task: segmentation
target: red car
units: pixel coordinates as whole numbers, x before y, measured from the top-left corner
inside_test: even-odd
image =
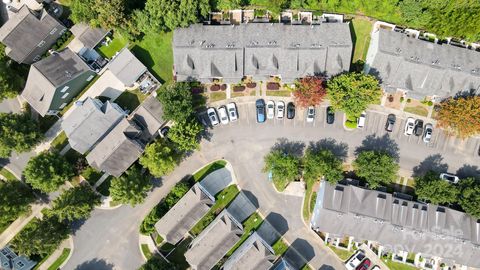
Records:
[[[368,258],[363,261],[361,263],[356,269],[357,270],[368,270],[369,266],[370,268],[371,262]]]

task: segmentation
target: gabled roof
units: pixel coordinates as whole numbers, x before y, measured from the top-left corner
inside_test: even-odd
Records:
[[[245,241],[228,259],[224,264],[222,268],[225,270],[241,270],[248,269],[263,270],[267,270],[272,267],[276,257],[274,253],[273,248],[266,243],[256,232],[253,232]]]
[[[101,28],[93,28],[88,25],[89,24],[82,23],[78,23],[71,27],[70,31],[72,32],[76,39],[78,39],[83,45],[84,46],[90,49],[92,49],[96,47],[106,36],[106,35],[110,32]]]
[[[190,247],[185,254],[185,257],[187,261],[193,269],[204,270],[208,270],[215,266],[218,261],[239,241],[240,237],[243,233],[243,228],[234,222],[226,211],[224,209],[216,218],[198,237],[193,240]]]
[[[127,48],[123,48],[108,64],[108,69],[111,70],[114,75],[127,86],[133,85],[138,78],[148,70]]]
[[[168,242],[172,244],[177,244],[209,210],[213,203],[200,189],[197,183],[154,225],[158,233]]]
[[[356,186],[339,184],[335,185],[322,181],[320,187],[314,212],[311,222],[311,227],[315,230],[330,233],[341,237],[346,236],[352,236],[360,240],[368,240],[377,241],[386,247],[403,247],[404,251],[437,256],[465,265],[480,268],[480,221],[464,213],[446,207],[405,200],[380,191],[364,189]],[[462,250],[461,253],[456,254],[444,249],[436,249],[432,251],[431,246],[448,246],[455,250]]]
[[[88,151],[99,141],[123,118],[125,118],[126,114],[117,104],[107,101],[103,103],[99,100],[88,97],[86,100],[80,103],[77,102],[72,112],[63,120],[61,125],[67,136],[68,137],[70,146],[82,155]]]
[[[144,145],[138,139],[141,135],[141,130],[132,122],[124,118],[90,151],[86,158],[89,164],[98,170],[106,172],[115,177],[119,177],[124,172],[137,160],[144,150]]]
[[[141,126],[144,131],[146,131],[145,135],[150,139],[154,137],[158,131],[166,122],[163,118],[163,110],[162,105],[157,98],[151,95],[145,99],[136,110],[132,114],[132,118]]]
[[[232,176],[229,170],[225,168],[221,168],[209,174],[199,183],[202,190],[213,200],[215,200],[215,195],[219,192],[224,189],[232,183]]]
[[[63,27],[59,22],[44,10],[39,13],[32,11],[25,5],[23,5],[14,16],[11,17],[0,29],[0,41],[10,49],[8,56],[18,62],[22,62],[33,50],[37,45],[49,35],[51,30],[56,27]],[[62,29],[58,29],[59,32]]]
[[[227,211],[231,216],[233,218],[239,223],[241,223],[249,217],[255,212],[257,208],[251,201],[243,191],[241,191],[229,205],[227,208]]]
[[[74,79],[85,72],[89,71],[90,69],[77,54],[76,54],[67,48],[59,52],[53,54],[31,65],[27,81],[22,95],[27,101],[37,112],[43,116],[48,112],[51,103],[54,97],[55,91],[61,86]]]
[[[379,28],[379,31],[373,34],[373,40],[378,42],[378,48],[371,64],[370,73],[378,75],[386,91],[394,91],[398,88],[409,91],[408,95],[417,99],[422,99],[428,96],[438,96],[442,98],[453,96],[459,92],[473,89],[480,92],[480,53],[475,51],[446,44],[441,45],[409,37],[404,34]],[[370,48],[377,45],[373,42]]]
[[[0,269],[5,270],[29,270],[33,268],[36,264],[36,262],[30,260],[26,257],[22,255],[23,256],[19,256],[12,250],[7,246],[1,249],[0,250]]]

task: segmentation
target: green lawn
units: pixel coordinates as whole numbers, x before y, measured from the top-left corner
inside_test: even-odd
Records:
[[[365,61],[366,56],[371,38],[370,35],[373,25],[373,23],[368,20],[364,18],[357,17],[352,20],[353,31],[352,33],[354,44],[355,42],[354,55],[352,60],[352,64],[358,60],[362,60]]]
[[[54,150],[61,151],[68,143],[68,139],[65,132],[63,131],[52,141],[51,146],[51,148],[56,149]]]
[[[152,253],[151,253],[147,244],[141,244],[141,248],[142,252],[147,259],[147,260],[151,258],[152,257]]]
[[[227,99],[226,98],[226,93],[224,92],[213,92],[215,93],[211,93],[209,98],[209,102],[213,102],[223,100]]]
[[[289,90],[280,90],[268,91],[267,89],[266,94],[268,96],[275,96],[290,97],[291,95],[291,91]]]
[[[311,195],[310,200],[309,213],[311,216],[314,210],[316,201],[317,193],[315,192],[314,191]],[[308,221],[307,219],[306,221]]]
[[[347,261],[346,260],[351,257],[354,252],[353,251],[349,251],[342,249],[340,249],[330,245],[327,246],[343,261]]]
[[[103,174],[104,173],[99,172],[90,166],[86,168],[81,174],[86,181],[92,186],[100,179]]]
[[[274,251],[276,256],[280,256],[284,254],[287,250],[288,248],[288,244],[283,240],[285,239],[281,238],[274,243],[272,247]]]
[[[145,35],[142,40],[138,42],[133,46],[132,51],[141,62],[163,83],[173,79],[173,55],[172,44],[173,32],[160,33],[150,33]]]
[[[103,183],[99,186],[98,186],[96,190],[101,194],[105,196],[109,196],[110,194],[109,188],[110,188],[112,177],[110,176],[106,179],[105,179]]]
[[[418,268],[405,264],[391,261],[389,258],[387,261],[383,260],[386,265],[387,265],[389,269],[394,270],[414,270],[418,269]]]
[[[114,33],[112,40],[109,44],[108,46],[102,45],[102,46],[98,48],[98,50],[104,57],[109,58],[110,58],[127,45],[128,41],[127,39],[126,39],[122,36],[120,34]]]
[[[216,195],[216,202],[202,219],[194,226],[190,232],[192,235],[196,236],[200,234],[215,218],[232,200],[236,197],[239,192],[239,188],[235,185],[231,185],[226,188]]]
[[[129,110],[131,112],[135,109],[146,99],[147,95],[146,95],[142,93],[137,89],[129,91],[130,90],[125,90],[115,101],[119,106],[125,110]]]
[[[11,181],[18,180],[11,172],[6,169],[2,167],[1,169],[0,167],[0,175],[2,175],[6,180]]]
[[[418,115],[426,117],[428,114],[428,110],[423,106],[420,105],[413,107],[408,107],[408,106],[404,108],[404,111],[407,112]]]
[[[227,163],[225,160],[217,160],[205,166],[194,174],[192,177],[195,183],[200,181],[209,174],[214,171],[225,167]]]
[[[235,246],[228,251],[225,256],[229,257],[230,256],[231,256],[236,249],[250,236],[251,232],[259,228],[263,221],[263,220],[258,213],[253,213],[248,219],[243,222],[244,232],[240,239],[235,245]]]
[[[49,270],[55,270],[59,269],[59,268],[65,261],[68,257],[71,251],[71,249],[69,248],[64,248],[61,254],[57,259],[48,269]]]

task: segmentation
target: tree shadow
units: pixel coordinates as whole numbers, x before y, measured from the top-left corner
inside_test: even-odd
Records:
[[[131,49],[131,51],[149,70],[159,81],[160,83],[164,84],[165,80],[161,77],[153,70],[153,66],[155,65],[155,62],[152,57],[149,51],[148,51],[141,47],[137,45],[134,45]]]
[[[326,138],[315,142],[310,142],[308,148],[312,150],[311,151],[315,152],[319,152],[321,150],[327,150],[331,151],[334,155],[344,160],[347,158],[348,154],[348,144],[341,142],[337,142],[335,139],[331,138]]]
[[[91,269],[100,270],[113,270],[114,265],[110,263],[108,263],[103,259],[92,259],[94,260],[87,261],[79,265],[74,269],[77,270],[93,270]]]
[[[334,270],[335,268],[329,265],[323,264],[325,265],[323,265],[318,269],[321,270]]]
[[[448,164],[444,163],[443,161],[443,157],[439,154],[434,154],[436,155],[431,155],[429,156],[423,161],[418,165],[413,168],[413,176],[416,177],[424,176],[427,172],[432,171],[438,173],[447,172],[448,168]]]
[[[366,151],[372,151],[384,152],[388,154],[394,158],[398,162],[400,157],[399,154],[399,149],[398,145],[394,140],[390,138],[388,134],[379,137],[375,135],[369,135],[362,141],[362,145],[356,148],[355,155],[357,155],[361,152]]]
[[[304,150],[305,146],[305,143],[298,141],[289,141],[288,139],[284,138],[279,138],[272,148],[273,151],[279,150],[286,154],[291,154],[298,157],[302,157],[303,155]]]
[[[162,187],[163,185],[163,177],[153,177],[151,182],[152,182],[153,189],[152,190],[156,188]]]
[[[86,220],[87,219],[79,219],[81,220],[76,220],[71,223],[70,228],[73,235],[76,235],[77,231],[80,230],[81,227],[85,224]]]
[[[250,191],[246,190],[242,190],[242,191],[245,195],[255,207],[257,210],[259,207],[259,203],[257,197]]]
[[[477,181],[480,181],[480,170],[478,166],[474,165],[464,164],[462,167],[457,170],[456,175],[460,178],[473,178]]]

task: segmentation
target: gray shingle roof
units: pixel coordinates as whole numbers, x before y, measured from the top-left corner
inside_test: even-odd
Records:
[[[22,255],[20,256],[19,256],[12,250],[7,246],[1,249],[0,250],[0,269],[5,270],[29,270],[33,268],[36,264],[36,262],[30,260],[26,257]]]
[[[172,244],[177,244],[209,210],[213,202],[200,190],[197,183],[154,225],[158,233],[168,242]]]
[[[224,264],[223,267],[224,270],[243,270],[248,269],[263,270],[267,270],[272,267],[276,257],[273,253],[273,249],[267,244],[263,240],[256,232],[253,232],[245,241],[229,258]]]
[[[480,267],[480,221],[464,213],[444,207],[405,200],[394,197],[390,194],[378,191],[365,189],[350,185],[346,186],[341,184],[333,185],[322,181],[318,194],[317,201],[311,223],[313,229],[339,236],[352,236],[360,240],[370,240],[377,241],[384,246],[392,248],[401,247],[405,251],[437,256],[465,265],[473,267]],[[453,250],[462,250],[458,253],[450,251]],[[431,247],[443,247],[433,249]]]
[[[124,118],[90,151],[86,158],[89,164],[98,170],[106,172],[115,177],[119,177],[124,172],[137,160],[144,150],[144,146],[138,139],[141,135],[141,130],[132,122]]]
[[[44,10],[39,14],[36,12],[28,10],[30,9],[25,5],[23,5],[14,16],[11,17],[0,29],[0,41],[7,46],[10,50],[7,55],[18,62],[23,62],[37,46],[42,40],[48,40],[47,44],[52,37],[55,41],[58,37],[49,33],[56,27],[58,32],[66,28],[59,23],[59,22]],[[48,50],[49,46],[45,46],[44,52]]]
[[[373,39],[378,39],[378,50],[371,65],[371,69],[370,73],[377,74],[382,81],[382,84],[387,91],[393,91],[398,88],[409,91],[408,95],[417,99],[422,99],[428,96],[438,96],[442,98],[453,96],[459,92],[474,89],[480,92],[480,53],[475,51],[444,44],[440,45],[409,37],[402,33],[381,29],[373,35],[379,35]]]
[[[165,120],[163,118],[163,109],[161,104],[155,96],[151,95],[145,99],[140,105],[132,114],[133,119],[146,131],[145,135],[150,138],[153,138],[161,127],[165,124]]]
[[[127,115],[117,104],[107,101],[104,103],[96,99],[88,98],[80,104],[82,105],[76,105],[73,110],[63,121],[61,125],[67,136],[68,137],[70,146],[82,155],[88,151],[109,132],[110,132],[119,121]]]
[[[216,194],[228,186],[232,183],[232,178],[231,174],[229,170],[225,168],[221,168],[209,174],[199,183],[201,188],[208,196],[214,200]]]
[[[101,28],[93,28],[88,25],[84,23],[78,23],[73,26],[70,30],[77,39],[86,47],[92,49],[96,47],[106,36],[106,35],[110,32]]]
[[[123,48],[117,55],[113,57],[113,59],[109,62],[108,69],[111,70],[114,75],[127,86],[132,86],[139,77],[147,71],[147,69],[127,48]]]
[[[255,212],[257,208],[256,207],[242,190],[229,205],[227,208],[227,211],[237,222],[241,223],[245,220]]]
[[[185,254],[185,257],[187,261],[193,269],[204,270],[210,270],[239,240],[241,235],[243,234],[243,228],[239,227],[236,222],[232,221],[228,213],[224,209],[216,218],[198,237],[193,240],[189,249]]]
[[[42,115],[46,114],[54,97],[55,92],[57,88],[81,75],[85,72],[90,70],[88,67],[79,56],[67,48],[57,53],[51,55],[31,65],[27,81],[22,95],[35,110]]]
[[[352,50],[352,43],[348,24],[340,23],[331,23],[311,26],[303,25],[297,25],[251,23],[232,26],[228,25],[192,25],[187,28],[179,28],[174,31],[173,44],[175,69],[177,80],[183,81],[195,78],[202,82],[208,82],[213,77],[223,77],[225,82],[239,82],[244,75],[250,75],[257,79],[264,79],[272,75],[281,75],[284,82],[290,82],[297,78],[320,73],[328,75],[333,75],[349,70]]]

